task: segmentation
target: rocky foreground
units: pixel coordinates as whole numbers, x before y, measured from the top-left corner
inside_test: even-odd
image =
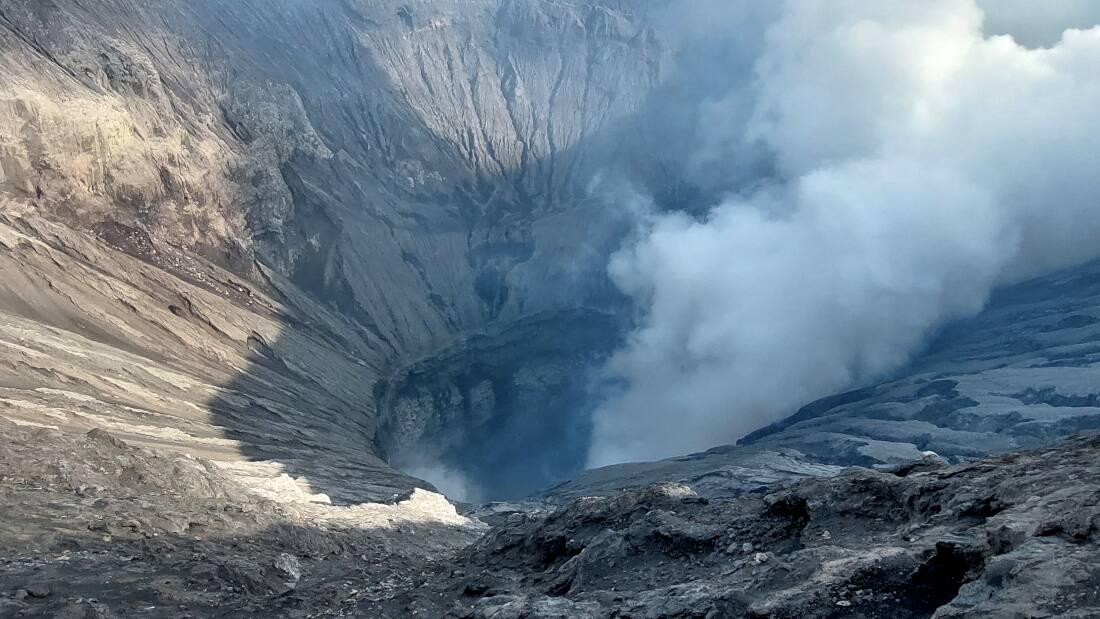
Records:
[[[834,477],[808,479],[733,498],[708,500],[683,484],[658,484],[606,497],[577,499],[555,509],[514,511],[486,533],[482,523],[460,516],[442,497],[419,490],[393,505],[371,504],[348,507],[272,501],[251,493],[210,462],[130,446],[101,429],[77,436],[1,422],[5,440],[0,459],[0,616],[114,617],[210,616],[563,617],[1090,617],[1100,613],[1100,469],[1100,435],[1080,436],[1063,445],[951,466],[932,456],[911,465],[880,470],[851,468]]]
[[[132,446],[100,428],[81,435],[66,435],[55,429],[19,426],[0,419],[0,433],[6,438],[0,452],[0,617],[71,617],[342,616],[355,614],[358,605],[372,599],[386,599],[416,586],[431,559],[446,556],[476,538],[486,526],[461,516],[442,496],[417,489],[392,505],[373,503],[342,508],[300,500],[270,499],[240,484],[219,466],[210,461]]]

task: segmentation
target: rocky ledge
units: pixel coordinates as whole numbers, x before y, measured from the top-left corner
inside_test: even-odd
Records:
[[[206,616],[247,612],[264,616],[589,617],[1090,617],[1100,613],[1100,470],[1100,435],[1080,435],[1060,447],[1022,452],[952,466],[934,457],[891,469],[850,468],[833,477],[805,479],[726,499],[706,499],[684,484],[658,484],[603,497],[583,497],[556,508],[525,511],[520,504],[492,528],[458,515],[441,496],[418,490],[394,505],[337,506],[279,502],[250,492],[208,461],[134,447],[99,429],[78,437],[0,422],[6,439],[0,452],[0,616]]]
[[[380,610],[409,615],[507,618],[530,617],[739,617],[775,618],[878,617],[1093,617],[1100,613],[1100,474],[1094,465],[1100,452],[1100,435],[1076,437],[1060,448],[1021,452],[953,466],[933,457],[887,470],[852,468],[833,478],[809,479],[728,500],[708,500],[682,484],[657,485],[600,498],[580,498],[552,513],[528,517],[518,513],[460,554],[448,573],[438,576],[429,587],[407,592]]]
[[[0,617],[54,617],[339,616],[351,613],[364,599],[385,599],[415,586],[434,557],[448,556],[483,533],[486,526],[463,517],[440,495],[416,489],[391,505],[374,503],[347,507],[281,499],[242,485],[231,473],[212,461],[131,445],[101,428],[76,436],[48,428],[21,426],[0,419],[0,434],[5,438],[0,453]]]

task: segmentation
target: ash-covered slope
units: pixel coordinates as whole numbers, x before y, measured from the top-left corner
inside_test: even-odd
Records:
[[[2,207],[3,415],[31,423],[68,427],[109,426],[138,440],[226,459],[272,462],[259,476],[285,469],[338,500],[383,499],[413,482],[385,471],[376,455],[442,458],[485,428],[501,427],[520,408],[541,419],[565,414],[582,369],[612,346],[615,329],[607,315],[621,303],[604,276],[605,257],[623,228],[619,216],[587,191],[595,173],[625,159],[621,124],[635,113],[660,77],[663,50],[642,16],[618,2],[549,3],[524,0],[457,2],[259,0],[183,2],[11,0],[0,5],[0,196]],[[508,342],[542,341],[520,370],[497,362],[500,332]],[[544,450],[571,427],[560,422],[525,448]],[[601,338],[570,337],[577,321],[598,324]],[[552,471],[580,464],[548,456]],[[445,437],[432,435],[443,425],[458,431]],[[499,468],[489,456],[481,469]]]
[[[220,264],[248,272],[255,256],[308,289],[339,300],[343,311],[360,319],[382,352],[420,353],[452,341],[457,330],[480,328],[489,319],[578,305],[577,286],[546,286],[544,279],[570,276],[561,259],[581,255],[587,243],[599,243],[599,214],[576,212],[594,168],[606,169],[615,159],[614,124],[634,112],[658,77],[660,49],[653,33],[628,14],[595,3],[490,2],[156,2],[101,1],[78,3],[8,2],[3,13],[4,135],[4,188],[24,208],[91,229],[104,222],[139,225],[159,238],[206,255]]]
[[[74,229],[39,219],[0,219],[0,415],[21,424],[82,432],[94,428],[106,429],[134,442],[216,459],[234,467],[254,488],[266,487],[292,501],[305,500],[313,493],[330,493],[332,500],[385,500],[419,482],[393,471],[371,452],[375,425],[369,411],[370,385],[361,378],[379,373],[380,363],[354,324],[302,293],[271,271],[265,285],[259,285],[133,230],[131,235],[144,243],[145,256],[133,257]],[[287,472],[314,486],[290,483]]]

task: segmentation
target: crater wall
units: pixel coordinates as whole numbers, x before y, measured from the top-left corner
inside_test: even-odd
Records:
[[[572,372],[608,349],[613,324],[591,339],[572,316],[616,316],[624,304],[605,277],[606,257],[627,227],[626,216],[592,190],[599,173],[631,166],[627,127],[662,79],[665,48],[637,4],[613,2],[308,0],[175,1],[89,0],[84,2],[11,0],[0,11],[0,201],[12,242],[4,246],[5,313],[10,329],[60,330],[87,338],[89,349],[135,353],[143,365],[181,374],[209,388],[177,394],[153,378],[132,382],[150,395],[142,406],[133,406],[133,390],[76,380],[94,364],[36,356],[47,386],[99,402],[97,415],[131,427],[170,428],[178,440],[157,439],[170,447],[195,451],[200,433],[233,442],[242,462],[275,463],[346,499],[389,492],[335,481],[379,457],[375,393],[390,393],[385,428],[437,425],[455,416],[446,406],[419,406],[403,392],[430,393],[481,370],[455,366],[466,361],[486,370],[496,398],[516,410],[541,389],[579,390],[579,378],[545,375]],[[9,348],[6,375],[13,417],[41,424],[16,349]],[[308,454],[326,444],[341,446],[347,474],[324,474]],[[543,326],[543,339],[494,341],[495,334],[521,333],[535,316]],[[545,353],[549,359],[536,370],[501,371],[500,363]],[[174,398],[196,409],[185,424],[166,403]],[[426,382],[406,374],[411,367],[435,367],[440,374]],[[388,448],[424,441],[390,430]],[[152,412],[140,425],[119,405]],[[213,314],[232,316],[233,328],[218,323]]]

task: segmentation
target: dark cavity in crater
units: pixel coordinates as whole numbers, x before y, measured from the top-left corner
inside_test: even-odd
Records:
[[[378,388],[379,442],[390,463],[408,473],[430,481],[455,500],[475,502],[519,499],[572,475],[583,468],[591,432],[591,376],[619,342],[620,332],[618,318],[588,309],[527,318],[501,331],[469,337],[463,343],[405,368]]]

